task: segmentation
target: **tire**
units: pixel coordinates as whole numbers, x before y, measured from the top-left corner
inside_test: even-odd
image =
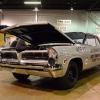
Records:
[[[73,61],[72,60],[69,64],[68,68],[64,76],[60,78],[59,79],[60,84],[62,89],[69,89],[74,87],[77,81],[78,77],[78,68],[75,62]]]
[[[21,80],[25,80],[31,75],[27,75],[21,74],[13,73],[13,75],[16,79]]]

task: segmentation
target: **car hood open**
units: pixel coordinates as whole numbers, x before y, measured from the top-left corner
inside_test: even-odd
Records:
[[[61,32],[58,30],[52,25],[48,23],[42,23],[38,22],[36,23],[27,23],[17,24],[3,29],[1,30],[5,32],[3,33],[7,33],[8,35],[8,33],[16,36],[34,45],[36,45],[44,43],[72,43],[74,44],[73,40],[66,35]]]

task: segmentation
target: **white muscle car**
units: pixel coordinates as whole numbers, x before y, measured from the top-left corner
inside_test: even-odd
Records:
[[[33,75],[47,77],[58,78],[60,84],[63,89],[68,89],[74,87],[78,78],[79,73],[84,70],[89,69],[96,66],[100,65],[100,42],[99,38],[95,35],[87,33],[79,32],[75,32],[63,33],[56,29],[55,27],[48,23],[37,23],[27,24],[23,23],[25,24],[19,24],[3,29],[3,30],[5,34],[8,33],[16,36],[30,43],[31,45],[27,47],[13,48],[6,48],[1,50],[1,58],[0,69],[3,70],[7,70],[12,72],[15,78],[19,79],[20,80],[26,79],[30,76],[28,75]]]

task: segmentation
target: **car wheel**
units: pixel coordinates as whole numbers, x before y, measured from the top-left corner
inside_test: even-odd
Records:
[[[31,75],[27,75],[21,74],[13,73],[13,75],[16,79],[21,80],[25,80]]]
[[[78,78],[78,69],[77,64],[73,61],[72,60],[69,64],[68,68],[64,76],[60,78],[59,79],[60,84],[63,89],[70,89],[71,88],[75,86],[73,85],[75,85]]]

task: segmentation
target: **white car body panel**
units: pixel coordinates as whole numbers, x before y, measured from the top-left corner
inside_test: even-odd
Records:
[[[47,67],[45,66],[50,64],[48,64],[48,59],[44,60],[43,61],[42,57],[40,61],[40,56],[34,59],[22,59],[22,55],[25,53],[30,53],[30,57],[32,52],[34,54],[36,54],[40,52],[43,54],[44,53],[48,53],[48,52],[47,48],[50,48],[48,47],[44,49],[45,50],[37,50],[31,49],[27,50],[27,49],[20,51],[22,52],[17,52],[17,49],[15,49],[13,50],[12,48],[4,50],[1,51],[2,55],[6,52],[9,56],[10,55],[9,52],[12,53],[12,51],[16,52],[17,55],[15,58],[15,55],[16,54],[12,55],[12,58],[2,58],[2,62],[0,63],[1,67],[1,70],[5,69],[9,70],[9,69],[13,72],[19,73],[22,74],[36,75],[40,76],[57,78],[59,77],[63,77],[65,74],[68,68],[70,61],[72,61],[73,60],[77,65],[81,72],[82,71],[88,69],[89,69],[95,66],[100,65],[100,40],[98,40],[99,42],[99,44],[94,46],[93,45],[79,44],[75,43],[70,37],[62,33],[59,33],[61,32],[55,29],[57,28],[55,28],[46,23],[37,23],[33,24],[22,24],[16,25],[2,30],[6,33],[6,32],[8,33],[12,32],[11,33],[16,36],[18,35],[21,38],[25,40],[27,40],[31,43],[33,42],[35,38],[34,37],[36,37],[36,41],[40,47],[43,46],[49,46],[55,50],[57,53],[58,55],[57,64],[60,66],[56,67],[55,66]],[[38,39],[38,35],[34,35],[33,38],[31,35],[35,34],[35,32],[32,33],[34,34],[30,34],[29,32],[29,36],[28,34],[25,29],[22,28],[24,27],[33,26],[33,27],[37,25],[47,25],[48,31],[47,29],[46,31],[45,28],[42,30],[44,35],[48,38],[46,41],[45,38],[41,39],[41,38]],[[51,32],[52,35],[55,36],[59,36],[59,39],[55,38],[54,38],[49,34],[51,36],[45,35],[46,33],[46,32]],[[21,31],[22,30],[26,32],[26,38],[21,36],[22,33],[23,36],[23,31],[21,34]],[[81,34],[87,35],[91,35],[97,38],[98,37],[92,34],[87,33],[83,33]],[[49,41],[47,40],[50,38],[53,42],[46,44],[45,42]],[[13,63],[14,59],[13,57],[14,55],[15,59],[19,59]],[[62,41],[63,41],[64,38],[64,42],[60,43],[59,40]],[[52,30],[53,31],[55,32],[55,34],[53,33],[51,31]],[[22,29],[20,30],[16,31],[17,29],[21,29],[20,28]],[[78,62],[79,64],[81,64],[82,65],[78,66]],[[50,26],[51,30],[48,28]],[[13,60],[7,60],[9,59],[13,59]],[[19,32],[17,35],[16,32]],[[60,39],[60,35],[62,36]],[[40,27],[39,27],[40,29],[42,28]],[[42,40],[41,41],[39,40],[40,39]],[[41,36],[40,33],[39,35]],[[39,57],[39,60],[36,59],[38,59]],[[55,39],[55,43],[54,41]],[[68,41],[68,45],[67,43]],[[30,39],[29,37],[30,36]],[[42,43],[43,42],[45,43]],[[79,59],[79,62],[78,61]]]

